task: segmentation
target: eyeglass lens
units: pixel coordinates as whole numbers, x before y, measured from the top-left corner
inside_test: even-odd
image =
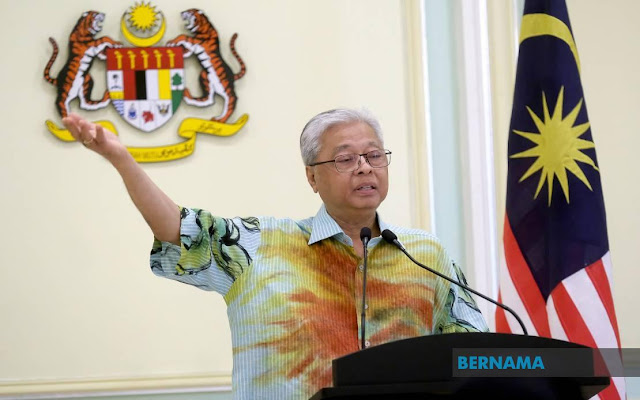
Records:
[[[353,171],[358,168],[360,161],[360,155],[356,154],[344,154],[336,157],[335,162],[336,168],[341,172]],[[376,150],[366,153],[365,158],[372,167],[379,168],[389,165],[389,156],[383,151]]]

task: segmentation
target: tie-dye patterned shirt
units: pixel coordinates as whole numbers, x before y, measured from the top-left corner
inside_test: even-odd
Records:
[[[227,219],[214,216],[205,210],[181,208],[181,246],[155,240],[151,254],[151,269],[155,274],[221,293],[226,301],[233,346],[233,399],[308,399],[322,387],[331,386],[331,360],[360,349],[360,315],[362,304],[362,259],[354,251],[352,242],[322,206],[315,217],[299,221],[268,217]],[[428,334],[488,330],[484,320],[469,293],[415,265],[395,247],[378,237],[370,240],[368,255],[366,313],[366,346],[373,346],[392,341]],[[380,230],[391,229],[407,249],[416,259],[445,274],[464,282],[464,277],[435,237],[423,231],[386,225],[378,216]]]

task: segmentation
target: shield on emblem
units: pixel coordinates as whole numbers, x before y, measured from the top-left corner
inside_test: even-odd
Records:
[[[139,48],[111,48],[106,50],[107,62],[107,86],[112,103],[123,119],[133,126],[145,132],[150,132],[164,125],[174,114],[181,102],[184,88],[184,67],[182,47],[141,47]]]

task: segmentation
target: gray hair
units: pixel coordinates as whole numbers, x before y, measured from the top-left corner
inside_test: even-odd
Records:
[[[303,161],[305,165],[313,164],[320,150],[320,141],[321,137],[324,133],[335,125],[356,122],[363,122],[369,125],[382,143],[384,143],[382,131],[379,123],[376,117],[368,110],[364,108],[358,109],[335,109],[323,112],[313,117],[304,127],[300,137],[300,148]]]

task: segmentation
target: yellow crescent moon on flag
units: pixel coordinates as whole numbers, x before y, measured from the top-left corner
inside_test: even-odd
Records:
[[[565,42],[569,47],[574,56],[577,66],[579,74],[580,72],[580,62],[575,42],[571,32],[567,25],[559,19],[547,14],[528,14],[523,16],[521,25],[520,44],[526,40],[538,36],[549,35],[557,38]]]
[[[128,30],[125,18],[125,14],[123,14],[121,21],[121,30],[125,38],[131,43],[137,47],[149,47],[157,43],[162,38],[164,34],[166,29],[166,25],[164,15],[160,13],[162,21],[159,29],[157,33],[150,37],[146,38],[141,38],[136,36]]]

